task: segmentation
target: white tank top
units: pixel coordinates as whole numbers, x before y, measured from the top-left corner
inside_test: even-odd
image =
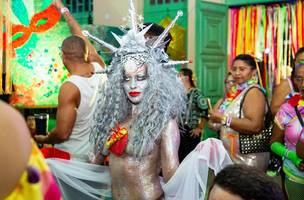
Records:
[[[76,75],[72,75],[69,79],[65,80],[72,83],[79,89],[80,93],[80,103],[77,109],[77,113],[75,123],[70,136],[68,140],[60,144],[56,144],[55,147],[71,153],[73,159],[83,160],[87,160],[90,147],[89,139],[90,129],[90,125],[96,105],[96,96],[101,83],[102,85],[106,79],[106,75],[101,75],[95,74],[90,77],[84,77]],[[95,72],[102,67],[97,63],[94,62],[93,64]]]

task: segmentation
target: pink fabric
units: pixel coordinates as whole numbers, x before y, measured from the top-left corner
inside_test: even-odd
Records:
[[[44,182],[46,185],[47,183],[47,188],[44,187],[43,189],[44,191],[44,200],[61,200],[61,194],[59,189],[51,173],[47,171],[46,171],[41,174],[42,177],[49,177],[44,179],[52,180],[48,182]]]
[[[285,135],[284,140],[286,147],[290,150],[291,150],[295,151],[295,147],[300,135],[303,130],[301,125],[296,114],[294,107],[287,103],[284,103],[280,108],[275,118],[276,118],[276,122],[279,126],[284,127],[285,131]],[[299,111],[301,113],[302,119],[304,115],[304,107],[298,107]]]

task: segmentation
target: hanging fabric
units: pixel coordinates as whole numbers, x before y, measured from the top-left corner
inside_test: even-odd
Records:
[[[296,52],[299,48],[304,46],[304,1],[297,1],[293,3],[270,4],[264,5],[253,5],[236,8],[231,8],[229,11],[229,23],[228,42],[229,56],[228,61],[231,66],[233,58],[240,54],[244,53],[253,55],[263,61],[264,66],[262,68],[264,73],[262,74],[263,84],[268,94],[272,94],[272,90],[275,85],[279,84],[281,80],[289,76],[291,72],[292,62]]]

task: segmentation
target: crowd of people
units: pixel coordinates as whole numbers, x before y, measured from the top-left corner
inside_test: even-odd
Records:
[[[224,96],[211,108],[208,104],[207,97],[196,87],[193,70],[184,67],[178,73],[174,66],[185,61],[171,61],[165,51],[172,38],[169,33],[170,25],[165,29],[154,23],[147,23],[143,29],[139,28],[134,17],[136,15],[132,0],[129,7],[131,26],[123,36],[115,36],[120,46],[116,47],[101,41],[113,54],[111,64],[107,67],[88,39],[92,36],[88,33],[84,34],[80,26],[60,0],[54,0],[53,3],[69,25],[72,35],[62,42],[62,62],[71,75],[60,88],[55,129],[46,135],[38,135],[34,137],[36,143],[55,144],[50,148],[43,148],[45,160],[31,137],[24,120],[15,110],[4,103],[0,101],[0,127],[6,134],[1,134],[0,142],[3,149],[0,153],[1,158],[7,161],[1,165],[0,178],[0,199],[61,199],[113,199],[182,199],[192,196],[188,199],[204,199],[205,195],[209,168],[214,170],[215,177],[207,198],[211,200],[228,199],[302,199],[304,195],[304,123],[302,117],[304,113],[304,48],[300,48],[295,55],[293,70],[291,76],[276,86],[270,103],[261,84],[259,66],[255,58],[248,54],[241,54],[235,57],[224,82]],[[265,126],[266,113],[271,111],[273,115],[274,129],[268,145],[270,151],[242,152],[240,139],[241,135],[259,135]],[[285,184],[280,186],[265,175],[269,162],[271,151],[281,157]],[[217,132],[220,140],[210,139],[200,142],[207,123],[209,128]],[[18,145],[18,151],[12,147]]]

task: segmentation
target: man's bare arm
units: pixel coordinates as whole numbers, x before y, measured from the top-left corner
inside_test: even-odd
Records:
[[[77,87],[73,84],[69,82],[66,82],[61,86],[59,94],[58,102],[58,106],[56,120],[57,120],[56,127],[46,136],[37,135],[35,137],[38,143],[45,143],[52,144],[61,143],[67,140],[69,137],[72,131],[76,118],[76,110],[78,106],[80,99],[80,93]]]
[[[78,22],[75,19],[68,11],[66,11],[62,13],[62,14],[65,20],[69,26],[71,33],[78,36],[83,38],[85,41],[89,50],[88,61],[93,62],[98,62],[103,68],[105,65],[105,64],[101,57],[98,54],[96,50],[92,44],[90,42],[82,33],[82,29]],[[61,1],[62,0],[54,0],[53,2],[56,8],[61,12],[61,10],[65,7]]]

